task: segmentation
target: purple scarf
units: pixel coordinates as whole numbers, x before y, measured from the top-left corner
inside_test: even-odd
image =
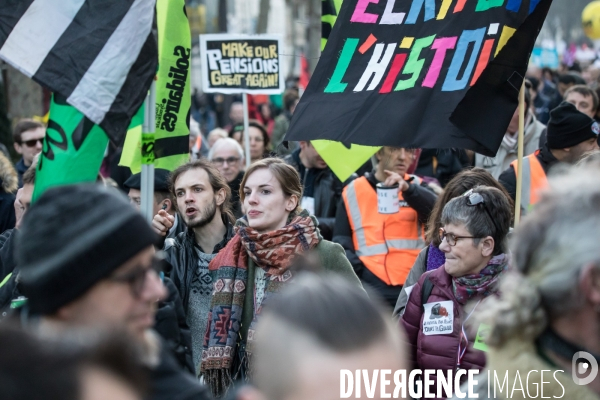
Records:
[[[428,249],[427,262],[427,266],[426,270],[429,271],[437,269],[445,263],[445,253],[440,250],[436,245],[430,244]]]
[[[476,295],[485,297],[496,291],[496,283],[501,275],[507,268],[508,258],[505,254],[501,254],[492,258],[484,269],[477,274],[468,275],[457,278],[452,277],[452,282],[453,292],[457,301],[462,304],[466,304],[469,299]]]

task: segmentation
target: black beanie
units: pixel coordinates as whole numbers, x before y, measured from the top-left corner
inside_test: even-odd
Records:
[[[34,314],[50,314],[84,294],[89,289],[144,249],[155,242],[156,235],[141,214],[129,204],[125,197],[114,189],[95,184],[84,184],[50,188],[32,205],[25,215],[17,237],[16,258],[19,269],[19,283],[22,294],[27,297],[30,312]]]
[[[171,172],[165,169],[155,168],[154,173],[154,192],[169,192],[169,180]],[[134,189],[141,190],[141,173],[136,173],[138,174],[131,175],[123,184],[124,187],[128,189]]]
[[[574,104],[563,102],[550,112],[550,119],[547,128],[547,142],[550,149],[557,149],[568,148],[592,138],[597,138],[600,128],[596,122],[587,115],[577,110]]]

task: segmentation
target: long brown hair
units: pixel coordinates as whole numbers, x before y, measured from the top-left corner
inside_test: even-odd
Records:
[[[432,244],[439,247],[441,240],[439,233],[439,228],[441,228],[441,218],[444,207],[450,200],[463,194],[467,191],[481,185],[497,188],[505,195],[511,207],[512,213],[514,213],[514,203],[510,195],[502,185],[485,169],[478,167],[463,170],[450,180],[444,189],[443,193],[438,198],[433,208],[428,221],[426,235],[427,244]]]
[[[202,169],[206,171],[208,175],[210,184],[215,193],[222,189],[226,192],[225,200],[219,207],[220,212],[226,215],[231,224],[235,222],[235,218],[232,211],[231,196],[231,190],[226,180],[214,166],[208,161],[204,159],[199,159],[197,160],[188,162],[180,166],[171,173],[169,185],[169,189],[174,200],[175,207],[177,210],[177,204],[175,190],[175,184],[178,178],[185,172],[196,169]]]
[[[303,191],[299,175],[295,168],[278,158],[265,158],[254,163],[247,169],[240,184],[240,200],[243,204],[245,198],[245,194],[243,189],[248,178],[252,173],[259,169],[269,169],[273,175],[281,185],[283,193],[287,197],[294,195],[299,199],[296,208],[292,212],[299,210]]]

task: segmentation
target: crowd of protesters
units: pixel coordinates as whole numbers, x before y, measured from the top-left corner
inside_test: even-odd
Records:
[[[234,97],[194,95],[189,146],[190,160],[173,171],[155,169],[152,224],[141,217],[141,176],[118,166],[119,149],[110,147],[97,182],[48,189],[33,203],[37,157],[42,149],[46,126],[34,120],[19,120],[14,127],[14,148],[21,157],[13,165],[7,152],[0,150],[0,399],[194,399],[279,400],[340,398],[340,370],[480,370],[479,398],[517,398],[504,393],[490,395],[485,370],[508,376],[510,383],[532,371],[550,370],[559,374],[544,393],[576,399],[600,399],[600,377],[585,386],[574,383],[575,355],[586,351],[598,364],[600,352],[600,253],[595,239],[600,235],[600,163],[597,85],[573,71],[561,73],[530,68],[526,82],[523,166],[517,161],[518,109],[512,117],[495,158],[459,149],[416,149],[384,146],[346,181],[340,181],[310,142],[287,143],[283,140],[301,93],[290,87],[280,99],[251,95],[249,130],[245,133],[243,104]],[[378,188],[397,190],[398,212],[382,213],[378,207]],[[516,175],[522,167],[521,222],[515,226]],[[246,167],[245,134],[249,136],[250,167]],[[356,395],[369,388],[357,378]],[[439,381],[423,381],[435,393]]]

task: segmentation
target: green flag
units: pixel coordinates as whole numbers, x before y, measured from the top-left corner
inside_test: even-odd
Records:
[[[124,166],[128,166],[133,174],[140,173],[141,171],[141,165],[142,155],[141,148],[142,128],[144,116],[144,105],[143,105],[134,116],[127,132],[119,165]]]
[[[38,160],[33,197],[33,202],[49,188],[62,185],[86,182],[92,182],[96,180],[108,143],[108,137],[102,129],[91,121],[75,108],[66,103],[66,99],[54,94],[51,102],[46,136],[43,144],[43,148]]]
[[[189,22],[185,13],[185,0],[157,0],[156,4],[158,33],[159,65],[156,84],[155,147],[155,167],[169,170],[173,170],[189,160],[189,123],[191,102],[190,79],[191,36]],[[129,132],[123,150],[123,154],[119,165],[128,166],[135,173],[141,170],[139,153],[141,146],[141,133],[136,130],[133,138],[129,138]]]
[[[322,22],[321,51],[324,49],[331,31],[334,25],[341,8],[342,0],[322,0],[322,16],[321,18]]]

